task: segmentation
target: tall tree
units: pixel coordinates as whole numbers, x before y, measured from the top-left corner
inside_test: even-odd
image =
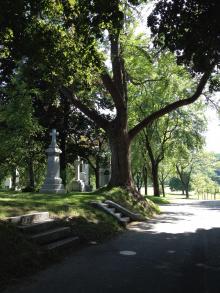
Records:
[[[165,45],[173,51],[184,52],[181,56],[187,65],[192,64],[191,69],[201,74],[196,74],[194,90],[192,88],[186,94],[184,98],[175,97],[175,101],[163,104],[161,108],[151,112],[132,128],[128,130],[128,102],[129,98],[128,85],[129,80],[126,71],[126,67],[123,52],[123,38],[126,34],[126,23],[130,19],[126,16],[131,15],[131,7],[145,1],[131,0],[124,1],[118,0],[112,1],[94,0],[96,1],[81,0],[71,1],[67,0],[57,1],[40,1],[23,1],[16,3],[7,1],[2,3],[3,8],[0,15],[2,32],[1,37],[1,48],[3,48],[3,56],[1,62],[1,70],[7,78],[12,71],[8,73],[6,64],[10,63],[16,67],[14,60],[19,60],[42,73],[41,79],[47,80],[47,87],[52,85],[55,93],[60,92],[71,101],[72,105],[76,107],[101,128],[105,130],[110,143],[111,153],[111,175],[110,186],[133,187],[130,166],[130,146],[132,141],[142,129],[160,117],[182,106],[195,102],[202,93],[208,81],[219,62],[219,48],[216,42],[219,32],[214,29],[214,33],[210,34],[209,43],[206,38],[196,38],[198,32],[191,29],[199,18],[206,33],[211,22],[214,26],[217,19],[215,12],[218,4],[214,0],[210,11],[206,13],[202,6],[195,9],[190,4],[188,10],[184,9],[186,15],[181,16],[183,32],[188,32],[191,39],[195,38],[203,50],[206,43],[208,48],[207,54],[198,50],[198,46],[192,46],[189,55],[187,50],[188,38],[184,38],[179,41],[179,19],[170,15],[164,18],[165,12],[158,11],[158,6],[149,22],[155,34],[158,33],[157,29],[160,19],[162,24],[168,21],[172,22],[170,29],[172,38],[166,37],[170,35],[163,32],[166,40]],[[115,117],[109,121],[98,109],[96,100],[103,96],[104,91],[111,99],[111,103],[115,109]],[[95,101],[90,98],[91,85],[97,81],[102,83],[104,90],[97,96]],[[103,55],[103,45],[109,49],[111,68],[107,67]],[[209,22],[204,21],[204,14],[206,18],[212,11],[214,17],[208,17]],[[204,1],[209,8],[208,1]],[[183,42],[184,46],[178,47]],[[174,1],[166,1],[173,4]],[[183,1],[187,5],[189,1]],[[178,3],[184,4],[179,0]]]

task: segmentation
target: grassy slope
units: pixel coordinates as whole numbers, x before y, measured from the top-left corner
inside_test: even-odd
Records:
[[[74,233],[79,236],[81,240],[85,243],[92,241],[100,242],[122,231],[122,227],[118,225],[117,221],[114,218],[91,206],[90,202],[96,200],[101,201],[107,198],[118,202],[136,212],[138,212],[148,217],[159,210],[150,200],[147,205],[143,203],[138,203],[121,189],[116,188],[109,191],[104,189],[96,193],[74,193],[65,195],[47,194],[8,192],[0,192],[0,257],[1,261],[0,270],[0,288],[15,279],[26,274],[40,269],[52,261],[57,260],[57,256],[48,254],[42,256],[39,252],[39,248],[28,241],[18,233],[14,226],[7,224],[3,221],[6,217],[19,215],[36,211],[49,211],[52,217],[60,218],[68,221]]]

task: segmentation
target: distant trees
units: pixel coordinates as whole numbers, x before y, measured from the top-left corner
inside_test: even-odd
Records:
[[[213,176],[215,173],[215,159],[214,155],[206,152],[202,148],[196,152],[195,151],[184,155],[182,159],[180,160],[173,159],[177,162],[175,163],[176,169],[176,175],[175,172],[170,180],[170,188],[174,190],[182,190],[182,193],[186,195],[186,198],[189,198],[189,191],[191,190],[199,196],[205,197],[205,195],[209,193],[216,194],[219,189],[218,183],[213,180]]]
[[[0,164],[4,171],[4,176],[10,174],[14,179],[15,170],[18,169],[26,173],[27,178],[24,182],[24,185],[30,190],[34,190],[39,180],[35,177],[34,173],[40,174],[39,166],[44,164],[45,160],[44,151],[44,143],[41,141],[43,129],[39,124],[37,120],[33,116],[34,109],[32,102],[32,96],[34,92],[22,79],[22,75],[18,73],[16,77],[12,79],[10,83],[1,90],[4,92],[4,98],[1,102],[0,107],[0,135],[1,147]],[[15,188],[14,184],[12,188]]]

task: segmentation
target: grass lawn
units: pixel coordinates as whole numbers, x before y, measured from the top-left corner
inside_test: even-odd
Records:
[[[168,204],[170,203],[168,199],[165,198],[160,196],[161,197],[151,196],[146,196],[144,197],[152,201],[156,204]]]
[[[123,191],[118,188],[108,191],[103,189],[97,193],[73,193],[64,195],[56,194],[23,193],[19,192],[0,192],[0,258],[1,262],[0,269],[0,289],[9,283],[42,268],[59,259],[62,255],[48,253],[41,255],[40,248],[31,243],[20,234],[12,224],[8,224],[4,221],[7,217],[20,215],[38,211],[49,211],[51,217],[59,218],[63,220],[67,220],[74,234],[78,235],[83,243],[89,243],[92,241],[100,242],[122,231],[123,229],[114,218],[91,206],[90,201],[102,201],[106,199],[110,199],[115,201],[134,211],[146,216],[146,218],[152,216],[153,212],[158,212],[157,206],[151,201],[140,203],[136,201]]]
[[[20,215],[37,211],[49,211],[52,216],[60,217],[67,216],[75,216],[82,215],[83,211],[87,210],[89,201],[96,200],[102,201],[105,198],[101,195],[98,195],[94,193],[81,193],[63,194],[65,195],[57,194],[47,194],[31,193],[9,192],[0,192],[0,219],[12,216]]]

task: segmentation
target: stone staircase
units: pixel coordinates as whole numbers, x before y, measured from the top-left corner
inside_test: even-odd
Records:
[[[106,213],[110,214],[111,215],[121,224],[126,227],[128,223],[132,222],[133,221],[144,221],[145,219],[144,217],[139,214],[131,212],[131,211],[116,203],[112,201],[108,200],[107,200],[103,202],[99,202],[93,201],[91,204],[96,207],[99,208]]]
[[[32,241],[41,246],[43,249],[52,251],[56,249],[70,247],[77,245],[79,242],[79,237],[72,235],[70,226],[66,226],[60,221],[49,218],[49,212],[42,212],[38,213],[27,214],[20,216],[8,218],[8,221],[17,225],[17,228],[23,233]]]

